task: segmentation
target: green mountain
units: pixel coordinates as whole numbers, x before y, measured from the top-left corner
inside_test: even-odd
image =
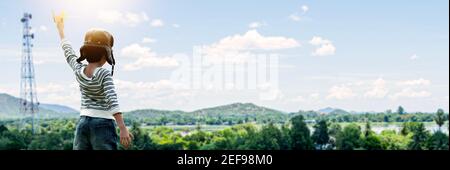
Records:
[[[127,121],[137,121],[144,124],[151,125],[172,125],[195,125],[199,123],[201,124],[216,125],[227,125],[238,124],[247,122],[266,123],[270,122],[277,123],[285,123],[290,117],[301,114],[305,116],[305,118],[311,119],[323,115],[346,115],[351,113],[341,109],[331,108],[322,109],[318,111],[300,111],[296,113],[288,113],[281,111],[255,105],[251,103],[235,103],[232,104],[196,110],[191,112],[162,110],[150,109],[136,110],[124,113]],[[50,104],[41,104],[40,107],[39,118],[75,118],[79,116],[78,111],[65,106]],[[23,115],[19,113],[19,99],[10,95],[0,93],[0,119],[12,119],[21,118]]]
[[[136,119],[151,125],[161,123],[193,125],[199,122],[203,123],[212,124],[229,124],[247,122],[284,122],[289,115],[283,112],[259,106],[249,103],[236,103],[233,104],[209,108],[198,110],[192,112],[176,111],[166,111],[149,109],[143,110],[138,110],[125,113],[128,118]]]
[[[246,122],[282,122],[289,116],[284,112],[260,106],[250,103],[236,103],[234,104],[202,109],[190,112],[180,111],[173,111],[150,109],[138,110],[127,112],[125,113],[127,117],[133,120],[140,120],[148,124],[156,124],[160,123],[169,124],[184,124],[188,125],[190,124],[194,125],[198,122],[202,122],[210,124],[226,124]],[[73,118],[78,116],[78,111],[65,106],[49,104],[41,104],[39,113],[41,118]],[[19,112],[19,99],[7,94],[0,94],[0,118],[7,119],[12,119],[19,118],[22,116]]]
[[[284,112],[264,107],[258,106],[254,104],[250,103],[236,103],[228,105],[227,105],[209,108],[198,110],[193,112],[193,113],[202,114],[237,114],[241,115],[250,114],[264,115],[271,114],[285,114]]]
[[[348,112],[342,109],[327,107],[328,108],[321,109],[317,111],[318,113],[323,114],[350,114],[350,112]]]
[[[341,114],[339,115],[351,114],[351,113],[342,109],[335,109],[334,111],[329,114]]]
[[[39,118],[47,119],[50,118],[73,118],[78,116],[78,111],[73,109],[66,106],[50,104],[41,104],[39,107]],[[20,113],[19,108],[19,98],[6,94],[2,93],[0,93],[0,119],[14,119],[21,118],[24,116]]]

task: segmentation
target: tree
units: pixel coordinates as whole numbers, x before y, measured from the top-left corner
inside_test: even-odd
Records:
[[[188,144],[188,150],[202,150],[204,146],[210,144],[212,139],[212,135],[210,133],[199,130],[195,131],[197,132],[191,134],[187,136],[186,135],[184,139]]]
[[[340,124],[336,123],[333,123],[330,125],[329,132],[328,131],[330,138],[329,144],[331,145],[326,149],[330,149],[331,150],[336,148],[336,138],[337,134],[339,134],[342,130],[342,128]]]
[[[56,150],[73,149],[71,148],[65,148],[64,145],[64,141],[58,133],[50,132],[49,133],[40,135],[35,135],[33,140],[29,145],[27,149],[34,150]]]
[[[383,119],[384,122],[388,123],[390,120],[389,121],[389,116],[387,115],[385,115]]]
[[[398,133],[394,130],[385,130],[381,132],[380,137],[382,148],[386,150],[407,150],[408,148],[408,144],[410,143],[412,135],[407,136],[396,134]]]
[[[413,134],[412,138],[412,142],[409,145],[409,149],[412,150],[424,150],[429,135],[428,134],[423,123],[419,123],[418,122],[417,127],[413,128],[412,132]]]
[[[169,121],[167,117],[165,116],[163,117],[161,117],[159,121],[161,123],[159,124],[165,126],[168,122],[169,124]]]
[[[329,143],[330,139],[328,132],[328,128],[327,123],[325,120],[321,120],[314,126],[315,130],[312,136],[312,138],[315,144],[322,150],[324,149],[324,145],[325,146]]]
[[[299,115],[294,117],[291,120],[292,128],[291,126],[290,136],[292,144],[292,149],[295,150],[312,150],[314,149],[313,142],[312,142],[309,129],[304,121],[303,115]]]
[[[153,129],[152,130],[152,134],[151,138],[156,144],[156,149],[159,150],[183,150],[184,144],[186,144],[182,139],[180,134],[175,132],[174,130],[166,127],[158,127]]]
[[[370,121],[367,121],[366,124],[365,128],[364,135],[366,138],[371,135],[372,135],[373,131],[371,130],[371,126]]]
[[[2,132],[7,132],[8,130],[8,128],[6,126],[2,124],[1,126],[0,124],[0,135],[4,133]]]
[[[251,149],[262,150],[279,150],[281,149],[280,144],[284,139],[282,139],[282,134],[280,130],[275,126],[274,127],[273,123],[269,123],[269,125],[263,127],[259,133],[257,135],[254,148]]]
[[[404,124],[403,122],[402,128],[400,132],[403,136],[406,136],[412,133],[413,133],[414,129],[418,127],[419,123],[417,122],[405,122]]]
[[[12,142],[9,138],[1,137],[0,138],[0,150],[9,150],[11,149],[10,146],[12,143]]]
[[[367,121],[366,124],[365,128],[364,133],[363,147],[368,150],[380,150],[384,149],[382,147],[381,139],[371,130],[371,126],[369,121]]]
[[[374,134],[370,134],[370,135],[364,138],[364,140],[363,147],[367,150],[383,150],[383,147],[380,137],[378,137],[378,136]]]
[[[441,127],[444,125],[446,120],[445,119],[445,114],[443,110],[444,109],[439,109],[436,114],[436,115],[434,119],[436,123],[439,127],[439,131],[441,131]]]
[[[337,123],[333,123],[333,125],[332,123],[329,129],[329,132],[328,132],[331,137],[336,137],[336,135],[340,133],[342,130],[342,129],[341,125]]]
[[[359,126],[355,124],[351,124],[347,126],[346,126],[343,131],[337,134],[336,139],[336,143],[337,149],[342,150],[352,150],[356,149],[360,147],[361,137],[361,130]]]
[[[133,135],[134,136],[132,145],[130,149],[135,150],[151,150],[155,149],[153,142],[150,138],[149,134],[144,132],[140,127],[140,124],[136,122],[133,122],[132,127],[130,131]]]
[[[283,150],[291,150],[292,148],[292,144],[290,136],[290,130],[288,126],[287,125],[283,125],[281,128],[282,139],[283,139],[285,140],[279,141],[280,143],[280,149]]]
[[[429,139],[427,143],[427,148],[430,150],[449,150],[449,136],[448,136],[444,133],[440,131],[438,131],[432,135]]]
[[[401,115],[405,114],[405,109],[401,106],[399,106],[397,110],[397,113]]]

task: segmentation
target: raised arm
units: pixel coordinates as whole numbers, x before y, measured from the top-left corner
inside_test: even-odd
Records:
[[[65,16],[64,12],[59,15],[57,15],[53,14],[53,19],[56,25],[61,41],[61,45],[64,52],[65,57],[67,62],[74,71],[79,69],[83,66],[81,64],[76,61],[78,57],[76,55],[72,47],[68,41],[66,40],[64,32],[64,22]]]
[[[62,48],[64,52],[65,57],[67,62],[72,69],[74,71],[79,70],[82,66],[82,64],[78,62],[77,61],[78,58],[75,53],[71,45],[68,40],[64,39],[63,39],[61,43]]]
[[[64,28],[64,23],[65,15],[63,11],[60,15],[55,15],[53,12],[53,19],[56,25],[59,35],[61,39],[61,40],[65,39]]]

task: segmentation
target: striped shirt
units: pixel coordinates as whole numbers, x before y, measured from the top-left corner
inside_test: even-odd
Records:
[[[62,42],[62,48],[64,52],[67,62],[72,69],[75,75],[76,79],[79,84],[81,95],[81,104],[80,115],[98,118],[114,119],[113,115],[120,112],[119,106],[112,77],[110,71],[106,69],[102,68],[96,68],[93,73],[93,76],[90,78],[83,73],[87,65],[79,63],[76,61],[78,58],[69,42],[65,38]]]

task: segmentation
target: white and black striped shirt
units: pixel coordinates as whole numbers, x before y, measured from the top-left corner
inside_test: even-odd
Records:
[[[62,42],[62,46],[67,62],[72,69],[75,75],[76,79],[79,84],[81,95],[81,108],[80,112],[81,116],[86,116],[100,118],[110,119],[114,119],[113,115],[121,111],[120,110],[119,106],[112,77],[110,71],[106,69],[102,68],[96,68],[91,78],[87,77],[84,73],[84,69],[88,65],[79,63],[76,61],[78,58],[75,53],[72,47],[68,41],[64,39]]]

